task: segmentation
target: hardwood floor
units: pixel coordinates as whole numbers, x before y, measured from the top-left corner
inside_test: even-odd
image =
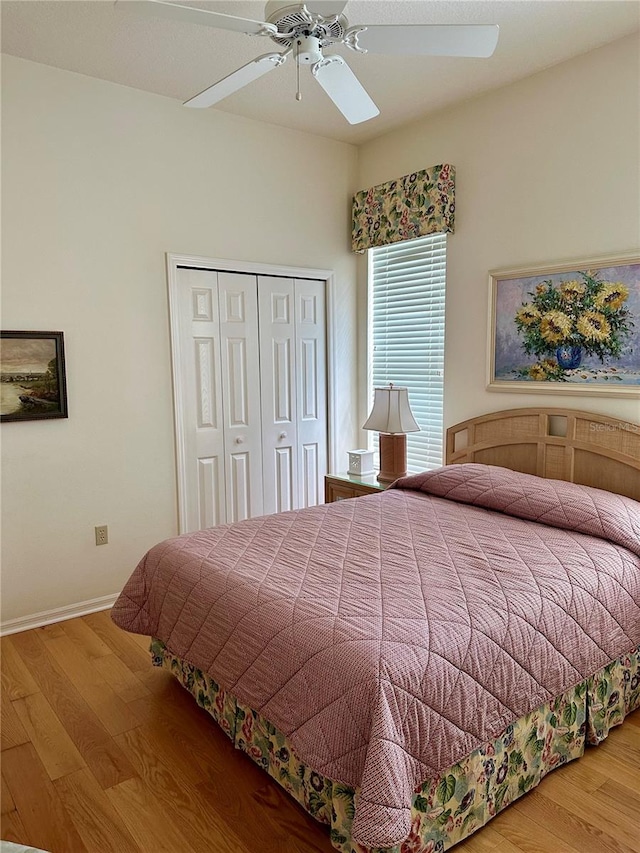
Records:
[[[114,626],[107,611],[2,638],[2,794],[1,838],[59,853],[332,853],[326,830],[317,824],[243,754],[234,749],[230,741],[167,672],[151,667],[147,638],[124,633]],[[583,758],[555,772],[455,850],[468,853],[640,853],[640,715],[638,710],[597,749],[589,749]]]

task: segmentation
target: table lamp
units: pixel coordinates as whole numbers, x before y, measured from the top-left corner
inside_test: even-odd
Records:
[[[414,418],[409,403],[407,387],[395,387],[391,382],[388,387],[374,388],[374,401],[372,411],[362,428],[379,432],[380,471],[377,478],[381,483],[389,483],[407,474],[406,467],[406,433],[421,430]]]

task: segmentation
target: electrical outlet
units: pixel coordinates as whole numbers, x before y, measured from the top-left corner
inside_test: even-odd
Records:
[[[106,524],[101,526],[95,526],[95,537],[96,545],[103,545],[108,544],[108,528]]]

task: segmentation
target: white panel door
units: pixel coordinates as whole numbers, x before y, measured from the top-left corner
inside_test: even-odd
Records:
[[[297,442],[299,507],[315,506],[324,500],[324,476],[327,471],[327,425],[325,289],[323,281],[296,279],[294,284],[295,295]]]
[[[273,513],[293,509],[299,507],[295,365],[296,347],[295,324],[294,279],[288,278],[264,277],[258,277],[260,345],[260,371],[262,402],[263,474],[264,513]]]
[[[179,324],[179,380],[182,390],[182,410],[183,440],[178,446],[179,459],[186,480],[185,499],[187,533],[226,522],[222,401],[220,391],[221,364],[217,274],[209,271],[182,268],[178,270],[179,294],[178,302]]]
[[[178,267],[170,294],[176,404],[176,425],[181,533],[260,515],[315,505],[322,502],[327,460],[327,409],[324,281]]]
[[[218,276],[218,295],[220,318],[222,390],[224,421],[224,444],[227,520],[233,522],[263,514],[261,419],[257,292],[256,277],[248,274],[220,272]]]

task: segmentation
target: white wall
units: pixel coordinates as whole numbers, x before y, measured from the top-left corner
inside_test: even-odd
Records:
[[[2,620],[8,620],[116,592],[146,548],[177,530],[170,360],[164,252],[336,269],[339,458],[359,440],[353,435],[367,413],[352,411],[357,388],[365,388],[365,260],[358,261],[361,382],[356,377],[356,268],[348,243],[351,192],[442,161],[457,167],[457,224],[449,243],[445,399],[447,425],[479,413],[523,405],[568,405],[640,420],[640,403],[627,398],[491,393],[485,391],[487,276],[488,269],[628,252],[640,243],[640,134],[637,96],[638,42],[628,38],[385,136],[360,149],[213,111],[187,112],[171,100],[5,56],[3,67],[3,329],[63,329],[67,345],[69,420],[3,424]],[[282,187],[287,174],[315,175],[312,210],[306,196]],[[93,526],[108,523],[111,544],[98,548],[93,544]]]
[[[69,420],[3,424],[2,621],[116,593],[148,546],[178,531],[165,253],[170,252],[335,270],[339,384],[336,390],[340,455],[353,445],[354,425],[351,407],[355,386],[355,264],[349,245],[350,194],[355,190],[356,149],[344,144],[211,111],[186,111],[175,101],[6,56],[2,60],[3,329],[61,330],[65,333],[69,407]],[[313,199],[286,186],[291,175],[313,177]],[[95,547],[93,527],[109,525],[110,545]]]
[[[640,244],[640,188],[639,45],[637,36],[624,39],[382,137],[359,148],[359,190],[445,161],[456,166],[456,231],[448,241],[445,372],[445,425],[450,425],[482,413],[530,405],[570,406],[640,422],[639,399],[579,395],[500,393],[485,391],[485,367],[489,270],[637,251]],[[366,294],[366,261],[359,261],[361,365],[365,364]],[[361,400],[362,418],[367,401]]]

